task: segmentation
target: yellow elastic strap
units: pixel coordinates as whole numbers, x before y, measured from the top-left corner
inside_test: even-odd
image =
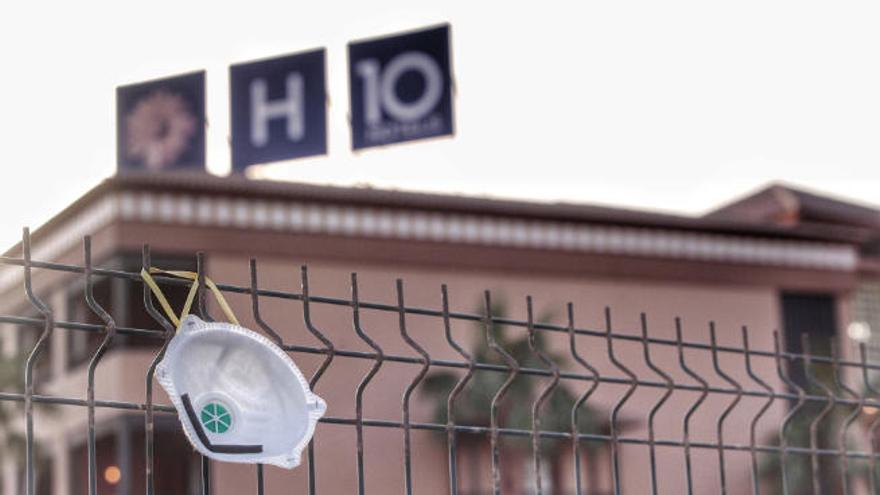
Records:
[[[210,278],[205,277],[206,284],[213,293],[217,301],[228,320],[230,322],[236,325],[241,326],[240,325],[231,308],[226,301],[221,292],[214,282]],[[196,276],[198,275],[194,274],[192,275]]]
[[[174,312],[161,290],[151,275],[146,269],[141,269],[141,277],[151,290],[155,296],[166,315],[176,328],[180,326],[180,320]]]
[[[198,283],[198,274],[194,272],[184,271],[169,271],[151,267],[149,271],[142,269],[141,276],[158,300],[160,305],[166,314],[176,327],[180,327],[180,321],[190,312],[192,304],[197,293]],[[177,317],[158,285],[150,274],[153,273],[159,273],[186,279],[193,281],[188,294],[180,317]],[[225,315],[230,322],[236,325],[240,324],[219,289],[213,281],[206,277],[205,280],[206,285],[212,292]]]

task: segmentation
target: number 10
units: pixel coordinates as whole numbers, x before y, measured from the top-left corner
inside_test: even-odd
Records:
[[[370,125],[377,125],[382,123],[382,110],[395,119],[404,122],[413,122],[424,118],[435,108],[443,93],[443,75],[437,63],[428,55],[421,52],[411,51],[398,54],[382,69],[377,59],[368,59],[356,63],[356,73],[363,79],[364,111],[366,123]],[[416,71],[423,77],[425,84],[422,94],[415,101],[409,102],[401,101],[395,90],[399,78],[408,71]]]

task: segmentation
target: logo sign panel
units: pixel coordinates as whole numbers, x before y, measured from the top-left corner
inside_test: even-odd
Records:
[[[453,114],[451,92],[449,25],[377,39],[350,43],[348,47],[352,138],[352,147],[357,149],[425,138],[453,134]]]
[[[323,48],[313,51],[253,62],[234,65],[230,68],[232,159],[233,171],[240,172],[252,164],[296,158],[326,153],[326,127],[325,52]]]
[[[117,88],[117,164],[120,172],[141,170],[149,171],[190,170],[200,171],[205,169],[205,72],[197,72],[178,76],[124,86]]]

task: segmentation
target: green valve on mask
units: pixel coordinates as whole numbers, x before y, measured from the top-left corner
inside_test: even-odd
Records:
[[[201,414],[201,421],[206,429],[214,433],[224,433],[229,430],[232,424],[232,417],[227,408],[218,402],[212,402],[203,407]]]

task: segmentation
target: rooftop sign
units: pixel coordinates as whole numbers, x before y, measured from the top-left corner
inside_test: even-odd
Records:
[[[449,43],[449,26],[445,25],[431,29],[352,43],[348,45],[352,141],[352,148],[357,149],[418,139],[453,134],[453,128]]]
[[[232,166],[234,172],[241,172],[248,166],[254,164],[324,154],[327,146],[326,129],[325,49],[253,62],[235,65],[230,68],[230,87]]]
[[[348,48],[351,143],[354,150],[453,134],[452,82],[450,60],[450,26],[442,26],[349,43]],[[321,48],[310,51],[230,66],[230,141],[233,173],[242,173],[250,165],[327,154],[327,113],[326,50]],[[197,72],[117,88],[117,162],[120,171],[205,170],[205,72]]]
[[[186,169],[191,170],[205,170],[205,72],[196,72],[183,75],[125,86],[117,88],[117,159],[119,171],[136,170],[161,171]]]

